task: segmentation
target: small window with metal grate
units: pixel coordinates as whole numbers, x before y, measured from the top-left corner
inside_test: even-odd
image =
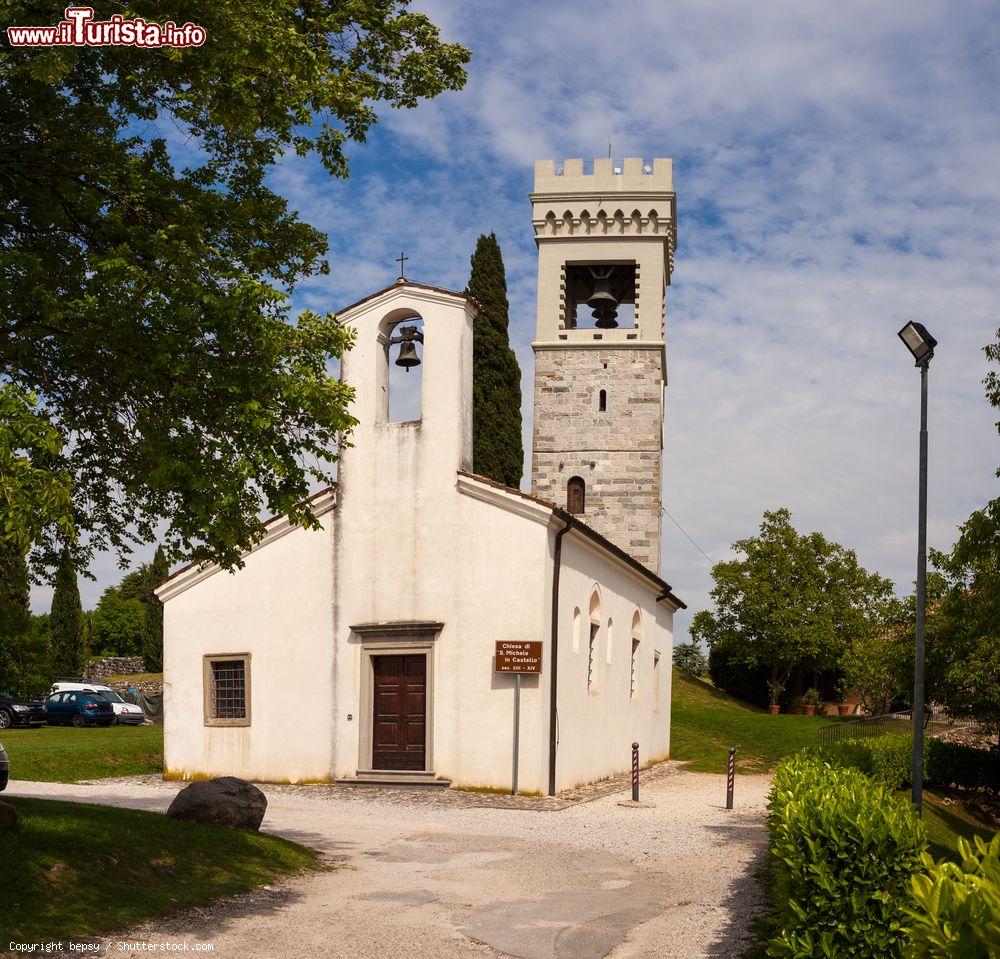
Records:
[[[205,714],[205,725],[216,726],[250,726],[250,654],[205,656],[204,669],[205,694],[204,698]]]

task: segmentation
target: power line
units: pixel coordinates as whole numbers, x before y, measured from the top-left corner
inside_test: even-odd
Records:
[[[688,540],[706,559],[710,564],[714,562],[708,555],[665,508],[661,506],[660,509],[674,524]]]

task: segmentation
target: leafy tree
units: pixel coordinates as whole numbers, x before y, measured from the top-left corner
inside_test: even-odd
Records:
[[[960,535],[949,554],[932,551],[932,562],[945,578],[947,590],[929,619],[928,673],[933,677],[933,696],[954,714],[971,716],[984,725],[996,730],[1000,747],[1000,498],[995,498],[973,513],[960,529]],[[984,381],[988,402],[1000,410],[1000,372],[991,369]],[[996,342],[983,349],[991,362],[1000,366],[1000,333],[998,329]],[[995,425],[1000,433],[1000,421]]]
[[[840,686],[844,694],[856,693],[864,710],[873,715],[882,715],[890,711],[893,701],[912,692],[914,659],[914,647],[912,634],[901,628],[889,628],[880,633],[855,637],[846,647],[840,662],[842,677]]]
[[[313,480],[330,481],[336,442],[354,423],[347,411],[352,392],[329,374],[329,362],[348,348],[352,331],[308,310],[290,322],[287,297],[300,281],[328,271],[325,239],[265,185],[267,174],[281,157],[315,151],[331,175],[347,176],[346,143],[363,140],[383,107],[404,108],[464,85],[468,50],[441,41],[437,27],[400,0],[316,0],[305,5],[291,0],[191,0],[173,14],[205,26],[209,40],[200,48],[155,50],[130,47],[4,49],[0,64],[0,361],[4,384],[0,397],[0,537],[35,546],[35,563],[57,566],[60,542],[75,528],[81,561],[94,549],[116,548],[123,556],[165,524],[167,551],[232,567],[263,533],[262,511],[287,513],[306,526],[317,522],[303,501]],[[54,23],[62,17],[63,1],[6,0],[6,23]],[[163,5],[137,0],[127,12],[156,21],[166,18]],[[167,141],[179,132],[184,144],[171,153]]]
[[[29,605],[29,575],[24,553],[18,544],[9,539],[0,541],[0,690],[22,696],[36,695],[45,689],[50,679],[50,657],[46,632],[33,622]]]
[[[522,437],[520,370],[516,357],[509,343],[509,326],[506,276],[501,250],[494,233],[480,236],[471,259],[471,274],[466,292],[477,300],[481,309],[474,322],[473,369],[473,468],[475,472],[510,487],[517,488],[521,482],[524,455]]]
[[[68,472],[57,465],[63,446],[62,437],[44,412],[40,411],[35,397],[7,383],[0,383],[0,538],[8,539],[24,554],[50,527],[66,535],[72,533],[71,484]]]
[[[929,620],[929,631],[934,635],[928,658],[929,673],[933,678],[933,696],[954,714],[970,716],[996,732],[1000,743],[1000,501],[999,497],[971,516],[961,528],[959,539],[949,554],[934,553],[934,562],[947,578],[950,589]]]
[[[674,647],[673,654],[673,665],[681,672],[697,677],[708,676],[709,668],[708,660],[697,643],[690,641]]]
[[[83,612],[77,580],[76,570],[68,549],[63,554],[56,571],[55,584],[51,608],[50,624],[55,672],[60,675],[76,675],[82,670],[83,634]]]
[[[701,610],[692,619],[691,636],[696,642],[704,640],[712,650],[723,646],[730,663],[748,670],[765,669],[772,702],[776,702],[797,667],[820,669],[835,667],[849,644],[886,626],[892,610],[892,582],[862,568],[854,552],[826,539],[821,533],[799,534],[793,527],[788,509],[764,513],[759,535],[732,544],[740,558],[718,563],[712,568],[714,611]]]
[[[147,607],[137,598],[126,598],[118,587],[110,587],[104,591],[92,617],[93,643],[98,654],[104,656],[134,656],[141,652],[147,628]]]

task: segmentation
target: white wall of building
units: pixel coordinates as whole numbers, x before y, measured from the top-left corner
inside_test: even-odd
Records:
[[[186,778],[227,775],[259,780],[300,782],[327,779],[330,766],[332,716],[332,625],[333,567],[330,529],[334,513],[325,512],[320,530],[291,529],[280,519],[261,545],[246,557],[244,569],[231,573],[218,570],[182,573],[159,591],[164,605],[164,759],[166,774]],[[251,725],[244,727],[205,726],[203,694],[203,656],[250,652]],[[332,507],[332,495],[315,509]]]
[[[632,741],[640,742],[640,760],[643,764],[668,757],[670,745],[671,666],[673,613],[657,600],[651,585],[624,564],[616,563],[582,535],[570,533],[563,539],[560,589],[558,698],[559,746],[557,754],[557,791],[630,769]],[[592,683],[588,685],[588,671],[591,600],[595,593],[599,596]],[[636,696],[631,694],[631,654],[633,617],[638,610],[640,619]],[[654,685],[654,652],[660,657]]]

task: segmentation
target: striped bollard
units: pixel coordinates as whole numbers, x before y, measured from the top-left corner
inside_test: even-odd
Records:
[[[735,747],[730,747],[729,752],[728,765],[727,786],[726,809],[731,811],[734,807],[734,788],[735,766]]]
[[[632,747],[632,802],[638,802],[639,798],[639,742],[633,742]]]

